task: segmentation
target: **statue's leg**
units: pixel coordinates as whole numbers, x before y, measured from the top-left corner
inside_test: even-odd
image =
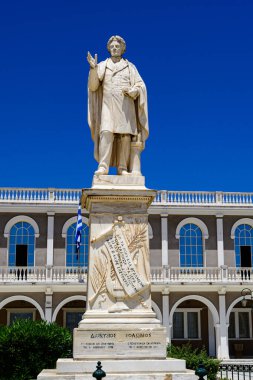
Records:
[[[97,174],[108,174],[112,151],[113,143],[114,139],[114,135],[112,132],[106,131],[102,131],[100,135],[99,154],[99,163],[98,170],[94,173]]]
[[[131,136],[128,134],[122,134],[119,139],[118,146],[118,174],[123,175],[124,175],[128,174],[128,170],[130,154],[130,148]]]

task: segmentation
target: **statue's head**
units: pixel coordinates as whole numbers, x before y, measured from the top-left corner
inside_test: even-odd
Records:
[[[111,55],[111,56],[118,57],[122,55],[123,55],[126,50],[126,44],[123,38],[117,35],[110,37],[107,44],[107,49]]]

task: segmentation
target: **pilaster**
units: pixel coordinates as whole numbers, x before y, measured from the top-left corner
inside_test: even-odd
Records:
[[[53,212],[48,212],[47,215],[48,215],[47,234],[47,264],[48,266],[52,266],[53,264],[53,257],[54,239],[54,217],[55,213]]]
[[[211,312],[209,308],[208,311],[208,330],[209,340],[208,338],[209,344],[209,356],[211,356],[215,357],[215,337],[214,328],[213,317]]]
[[[168,214],[161,214],[161,232],[162,258],[162,265],[168,265]]]
[[[219,291],[219,315],[220,323],[215,325],[216,329],[216,346],[217,358],[220,359],[229,359],[228,340],[228,326],[226,323],[226,290],[227,289],[223,288]]]
[[[219,267],[223,265],[224,265],[224,245],[223,226],[223,215],[219,214],[216,217],[217,236],[217,247],[218,265]]]
[[[53,293],[51,288],[47,288],[45,294],[45,320],[48,322],[52,322],[52,301]]]
[[[164,289],[164,290],[162,293],[162,308],[163,320],[163,324],[166,328],[166,337],[167,343],[170,343],[171,341],[171,331],[169,323],[169,291],[168,289]]]

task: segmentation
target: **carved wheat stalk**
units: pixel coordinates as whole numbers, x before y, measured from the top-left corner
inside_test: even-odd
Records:
[[[97,256],[94,261],[93,273],[92,274],[91,278],[91,282],[93,289],[95,293],[90,299],[89,302],[91,306],[93,305],[98,295],[103,292],[106,288],[105,283],[106,285],[106,278],[108,267],[108,263],[107,259],[103,260]],[[100,253],[106,256],[105,252],[102,249]]]

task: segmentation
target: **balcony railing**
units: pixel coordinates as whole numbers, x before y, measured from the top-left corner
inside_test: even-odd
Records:
[[[177,191],[159,190],[154,200],[153,205],[157,205],[162,204],[162,205],[205,206],[253,206],[253,193],[227,192],[215,192],[193,191]],[[81,189],[74,189],[30,188],[0,188],[0,203],[26,203],[40,204],[44,203],[49,204],[78,204],[81,194]]]
[[[248,282],[253,283],[253,268],[237,268],[224,266],[218,267],[178,267],[163,266],[159,267],[151,267],[151,284],[180,284],[184,283],[199,284],[201,283],[206,284],[220,283],[235,284],[239,284],[242,282]],[[42,267],[0,267],[0,283],[60,283],[64,284],[71,283],[87,283],[87,267],[80,267],[50,266]]]
[[[239,268],[223,266],[219,267],[176,267],[165,266],[161,267],[151,267],[151,281],[153,284],[160,283],[165,283],[169,284],[178,283],[209,283],[207,284],[216,283],[231,283],[237,284],[241,282],[253,282],[253,268]]]
[[[54,283],[75,283],[79,282],[86,283],[87,281],[87,267],[57,267],[51,266],[45,267],[16,267],[12,266],[10,267],[0,267],[0,283],[47,283],[45,282]]]
[[[81,189],[70,189],[32,188],[0,188],[0,203],[44,203],[67,204],[78,204],[81,194]]]
[[[197,191],[193,192],[185,191],[172,191],[162,190],[157,192],[157,195],[153,203],[155,204],[159,203],[163,204],[176,205],[183,205],[220,206],[253,206],[253,193],[226,192],[205,192]]]

